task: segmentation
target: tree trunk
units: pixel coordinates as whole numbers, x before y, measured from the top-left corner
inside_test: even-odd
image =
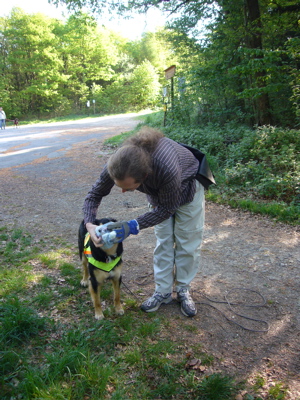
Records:
[[[260,15],[260,10],[258,0],[245,0],[245,20],[247,31],[246,41],[246,45],[251,49],[263,50],[262,37],[262,27]],[[256,114],[256,125],[267,125],[272,124],[272,118],[268,93],[264,93],[263,93],[255,100],[254,99],[255,104]],[[266,74],[265,70],[262,70],[254,73],[254,81],[253,83],[258,89],[261,88],[263,92],[264,92],[265,86],[265,80]],[[262,52],[253,57],[259,58],[263,58]]]

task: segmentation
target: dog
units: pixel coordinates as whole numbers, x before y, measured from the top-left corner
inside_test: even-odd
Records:
[[[15,128],[17,128],[19,123],[19,122],[18,118],[16,118],[13,120]]]
[[[122,278],[122,263],[123,243],[115,243],[111,248],[105,250],[101,247],[96,247],[90,238],[84,223],[82,220],[79,228],[78,237],[78,246],[80,259],[82,260],[82,271],[83,275],[80,284],[85,287],[88,286],[95,312],[95,318],[101,321],[104,317],[101,304],[101,287],[105,281],[109,279],[112,280],[114,295],[114,304],[116,315],[123,315],[124,311],[120,299],[120,289]],[[116,222],[116,220],[111,218],[103,218],[101,219],[96,219],[95,224],[98,225],[102,225],[111,222]]]

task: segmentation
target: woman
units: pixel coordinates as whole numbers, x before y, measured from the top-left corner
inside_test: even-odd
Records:
[[[135,220],[118,222],[109,225],[109,229],[117,231],[117,240],[122,241],[131,234],[136,235],[140,230],[153,226],[157,241],[154,253],[154,272],[155,290],[152,296],[141,305],[141,309],[146,312],[156,311],[163,304],[167,304],[172,301],[173,284],[177,293],[177,299],[181,304],[181,311],[185,316],[192,317],[198,312],[189,291],[191,283],[199,268],[200,262],[200,248],[202,240],[204,224],[204,187],[195,179],[199,166],[199,162],[190,151],[174,141],[166,137],[159,131],[145,126],[139,133],[128,140],[110,157],[99,178],[85,199],[83,210],[86,227],[96,245],[100,245],[101,238],[97,238],[95,221],[97,210],[103,197],[108,195],[115,184],[124,192],[137,190],[146,194],[150,205],[151,211],[139,216]]]

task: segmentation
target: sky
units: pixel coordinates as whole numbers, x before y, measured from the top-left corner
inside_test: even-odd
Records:
[[[147,31],[154,32],[156,28],[164,25],[165,18],[160,13],[158,10],[150,10],[147,14],[147,16],[142,15],[138,15],[133,19],[127,20],[123,19],[110,21],[108,20],[100,20],[99,23],[104,25],[108,28],[120,33],[123,36],[133,40],[139,38],[143,32]],[[40,12],[50,17],[55,18],[62,19],[64,18],[63,13],[67,18],[69,14],[63,6],[56,7],[55,5],[49,4],[47,0],[12,0],[10,1],[3,1],[0,8],[0,16],[7,16],[10,14],[12,7],[19,7],[26,13],[30,14]]]

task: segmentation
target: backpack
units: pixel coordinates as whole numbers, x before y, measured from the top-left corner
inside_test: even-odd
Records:
[[[179,142],[177,143],[181,145],[190,151],[195,157],[199,162],[199,167],[196,175],[195,178],[203,185],[205,189],[208,189],[210,185],[215,184],[216,184],[215,180],[208,163],[205,154],[199,150]]]

